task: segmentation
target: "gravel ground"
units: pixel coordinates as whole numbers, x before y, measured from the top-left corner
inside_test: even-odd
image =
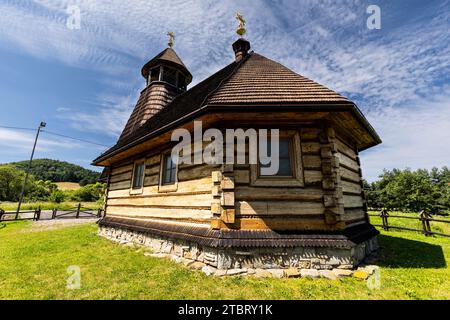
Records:
[[[68,219],[45,220],[37,221],[33,221],[27,229],[27,232],[32,231],[44,231],[64,228],[67,227],[85,224],[91,223],[91,224],[96,222],[99,220],[96,218],[76,219],[72,219],[66,218]]]

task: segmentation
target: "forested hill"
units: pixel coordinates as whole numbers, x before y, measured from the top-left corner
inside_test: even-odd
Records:
[[[98,182],[97,181],[101,173],[99,173],[68,162],[48,159],[37,159],[32,162],[31,174],[38,180],[48,180],[54,182],[76,182],[82,185]],[[10,163],[19,169],[25,170],[28,165],[28,161],[23,161]]]

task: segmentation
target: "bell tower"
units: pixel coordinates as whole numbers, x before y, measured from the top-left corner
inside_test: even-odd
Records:
[[[119,140],[123,140],[140,127],[151,117],[165,107],[177,96],[187,90],[187,86],[192,82],[192,75],[179,57],[173,49],[174,39],[174,34],[170,31],[167,36],[169,36],[168,47],[144,65],[141,72],[146,82],[146,87],[141,93],[137,103],[121,135]]]

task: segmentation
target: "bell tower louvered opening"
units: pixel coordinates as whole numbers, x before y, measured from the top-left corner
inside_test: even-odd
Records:
[[[168,105],[177,96],[187,90],[187,86],[192,82],[192,75],[179,57],[173,49],[169,47],[145,64],[141,71],[142,75],[146,81],[146,88],[142,91],[137,103],[121,135],[119,140],[124,140],[144,124],[150,118]]]

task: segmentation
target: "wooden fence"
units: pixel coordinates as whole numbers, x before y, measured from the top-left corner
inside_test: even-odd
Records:
[[[60,210],[54,209],[46,211],[48,217],[43,217],[42,214],[43,212],[40,207],[34,210],[28,210],[20,211],[18,215],[16,211],[9,211],[0,210],[0,221],[8,221],[31,220],[36,221],[43,220],[47,220],[67,218],[73,218],[77,219],[82,218],[101,218],[103,215],[103,209],[88,209],[82,207],[81,203],[79,203],[76,208],[71,209],[67,210]],[[30,215],[27,218],[26,215]]]
[[[426,236],[437,235],[446,237],[450,237],[449,234],[440,233],[432,231],[431,224],[430,222],[450,223],[450,220],[436,219],[432,217],[432,215],[425,211],[426,210],[421,211],[417,217],[413,217],[400,215],[390,215],[387,210],[383,210],[378,214],[369,214],[369,216],[377,217],[381,217],[382,224],[372,224],[375,226],[381,227],[388,232],[391,229],[395,229],[413,231],[421,232]],[[420,222],[421,227],[420,229],[416,229],[400,226],[395,226],[390,223],[389,218],[395,218],[416,220]]]

